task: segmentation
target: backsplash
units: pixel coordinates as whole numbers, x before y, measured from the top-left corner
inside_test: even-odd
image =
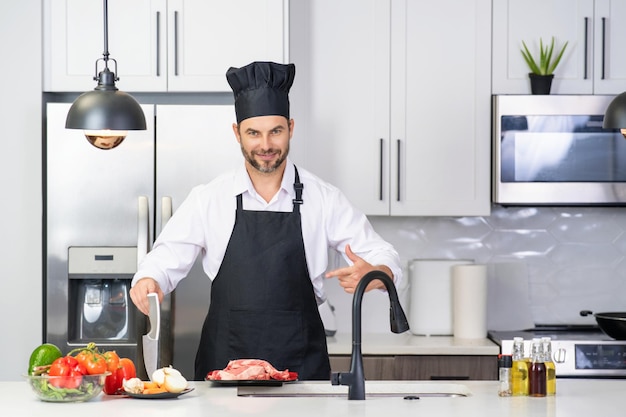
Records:
[[[407,263],[414,258],[466,258],[485,264],[516,261],[525,263],[528,274],[530,311],[536,324],[595,324],[593,317],[581,318],[578,311],[586,309],[596,312],[607,311],[626,311],[626,207],[509,207],[493,206],[490,217],[370,217],[371,221],[378,233],[395,246],[404,265],[405,281],[400,290],[401,298],[406,299],[405,287],[408,281]],[[384,294],[366,293],[363,303],[363,332],[389,332],[388,303]],[[336,308],[338,332],[350,332],[351,296],[344,293],[334,279],[327,284],[329,298]]]

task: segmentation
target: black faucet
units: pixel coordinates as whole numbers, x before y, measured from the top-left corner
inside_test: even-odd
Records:
[[[348,400],[365,400],[365,383],[361,345],[361,307],[363,295],[368,284],[373,280],[378,279],[384,284],[388,293],[390,301],[390,319],[391,331],[395,333],[403,333],[409,329],[409,325],[404,312],[400,304],[395,286],[392,279],[388,275],[381,271],[371,271],[362,277],[355,290],[353,298],[352,317],[352,346],[351,367],[350,372],[331,373],[331,385],[349,385]]]

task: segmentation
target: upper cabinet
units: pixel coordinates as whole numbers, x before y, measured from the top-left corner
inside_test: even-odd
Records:
[[[316,0],[291,4],[291,56],[298,68],[291,103],[296,125],[294,141],[302,142],[306,148],[303,164],[309,169],[340,188],[353,204],[369,215],[427,216],[488,215],[490,210],[490,160],[491,0],[341,0]]]
[[[551,92],[555,94],[618,94],[626,90],[626,27],[623,23],[626,18],[626,2],[622,0],[501,0],[493,2],[493,94],[530,94],[529,70],[520,52],[523,40],[533,52],[538,51],[540,38],[548,43],[554,35],[557,45],[569,42],[562,60],[556,70]]]
[[[108,0],[108,46],[110,57],[118,61],[117,74],[120,79],[117,85],[121,90],[136,92],[231,92],[225,78],[226,70],[232,66],[241,66],[256,60],[287,61],[288,17],[288,0]],[[101,1],[69,0],[44,0],[44,91],[85,91],[95,89],[96,60],[102,56],[104,42],[103,33],[103,6]],[[109,67],[113,69],[115,64],[110,61]],[[98,71],[104,67],[100,61]]]

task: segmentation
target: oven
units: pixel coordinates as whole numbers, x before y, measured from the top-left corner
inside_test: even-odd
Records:
[[[525,355],[529,356],[531,343],[533,338],[550,337],[552,344],[552,352],[555,365],[557,378],[626,378],[626,341],[615,340],[604,333],[596,326],[538,326],[532,329],[520,331],[488,331],[488,337],[500,346],[501,354],[512,354],[513,337],[523,337],[525,344],[524,349]]]

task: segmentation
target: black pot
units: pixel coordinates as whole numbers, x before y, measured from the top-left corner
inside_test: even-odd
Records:
[[[594,315],[601,330],[609,336],[617,340],[626,340],[626,312],[609,312],[597,313],[595,314],[588,310],[584,310],[580,312],[580,316]]]
[[[552,81],[554,77],[554,74],[546,75],[540,75],[532,73],[529,73],[530,82],[531,86],[531,93],[534,95],[550,95]]]

